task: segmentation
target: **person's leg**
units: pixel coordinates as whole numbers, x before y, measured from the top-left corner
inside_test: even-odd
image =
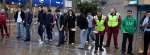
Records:
[[[113,35],[115,48],[118,49],[118,34],[119,30],[115,29],[117,30],[113,30]]]
[[[4,38],[3,27],[3,26],[4,25],[0,24],[1,33],[2,39]]]
[[[30,33],[30,25],[26,25],[26,37],[25,41],[30,41],[30,36],[31,38]]]
[[[87,33],[87,41],[89,42],[90,35],[91,31],[91,28],[88,28]]]
[[[49,25],[45,25],[47,35],[47,39],[50,40],[51,39],[50,32],[50,26]]]
[[[80,48],[84,48],[85,46],[86,41],[87,37],[87,31],[85,31],[81,30],[80,35]]]
[[[38,28],[38,33],[41,39],[42,42],[43,40],[43,33],[44,31],[41,23]]]
[[[6,23],[4,24],[3,25],[4,29],[7,36],[8,38],[9,36],[9,35]]]
[[[101,35],[100,36],[100,44],[99,48],[100,46],[100,51],[104,51],[102,47],[103,46],[103,42],[104,36],[103,34]]]
[[[59,46],[63,44],[64,44],[64,31],[59,31],[59,41],[58,46]]]
[[[122,46],[122,53],[125,53],[126,51],[126,47],[127,37],[129,36],[128,33],[123,33]]]
[[[20,29],[20,23],[16,22],[16,24],[17,36],[16,38],[19,39],[21,38]]]
[[[25,40],[26,34],[26,29],[24,25],[23,24],[22,22],[20,25],[21,39],[24,40]]]
[[[128,47],[128,53],[131,54],[132,54],[132,49],[133,37],[134,37],[133,34],[129,34],[128,39],[129,44]]]
[[[107,33],[107,39],[106,46],[104,47],[109,47],[110,45],[112,34],[112,30],[110,28]]]
[[[100,37],[98,33],[96,34],[94,35],[96,35],[95,46],[95,51],[97,51],[99,46],[99,39]]]
[[[73,35],[71,30],[69,30],[69,44],[73,43]]]
[[[149,40],[150,39],[148,39],[150,35],[149,36],[149,32],[146,31],[144,34],[144,53],[142,54],[147,55],[148,46]]]

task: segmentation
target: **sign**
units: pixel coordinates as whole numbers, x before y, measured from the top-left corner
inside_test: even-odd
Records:
[[[6,3],[9,4],[21,4],[19,5],[23,4],[26,4],[27,2],[27,0],[6,0]]]
[[[65,1],[65,7],[72,7],[72,1]]]
[[[33,6],[42,4],[48,6],[63,7],[64,5],[64,0],[32,0],[32,5],[35,5]]]

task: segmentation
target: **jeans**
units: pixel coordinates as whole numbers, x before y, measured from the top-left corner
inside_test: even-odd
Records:
[[[45,25],[41,24],[38,26],[38,33],[41,39],[42,42],[44,40],[43,37],[44,28],[42,27]]]
[[[128,48],[128,53],[131,53],[132,52],[132,48],[133,38],[133,34],[125,33],[123,33],[123,34],[122,47],[122,52],[126,52],[126,46],[127,38],[129,43]]]
[[[59,45],[64,44],[64,31],[59,31]]]
[[[95,44],[95,50],[98,50],[98,48],[102,49],[103,44],[104,34],[98,33],[96,33],[96,37]]]
[[[87,37],[86,34],[87,36],[87,31],[85,30],[86,31],[81,30],[80,33],[80,48],[84,48],[85,46],[86,41]]]
[[[148,47],[148,46],[150,42],[150,31],[145,31],[144,34],[144,51],[143,55],[147,55]]]
[[[30,24],[25,26],[26,28],[26,36],[25,40],[30,40],[31,35],[30,34],[30,29],[31,25]]]
[[[87,41],[89,41],[90,37],[94,42],[94,37],[90,35],[92,35],[93,28],[88,28],[87,33]]]
[[[48,40],[52,39],[52,27],[49,25],[45,25],[46,29],[47,36]]]
[[[23,39],[27,36],[23,34],[26,34],[26,31],[24,26],[23,23],[17,22],[16,22],[16,26],[17,30],[16,28],[17,32],[17,37],[18,39],[22,39],[25,40]]]

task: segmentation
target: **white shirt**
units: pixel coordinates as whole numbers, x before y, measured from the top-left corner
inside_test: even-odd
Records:
[[[146,17],[143,22],[142,26],[143,26],[148,23],[149,19],[149,17]],[[144,31],[150,31],[150,29],[145,28]]]
[[[18,12],[17,22],[21,23],[22,21],[21,15],[21,11]]]

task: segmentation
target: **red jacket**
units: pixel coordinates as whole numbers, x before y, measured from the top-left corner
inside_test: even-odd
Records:
[[[4,13],[0,13],[0,24],[6,24],[7,15]]]

